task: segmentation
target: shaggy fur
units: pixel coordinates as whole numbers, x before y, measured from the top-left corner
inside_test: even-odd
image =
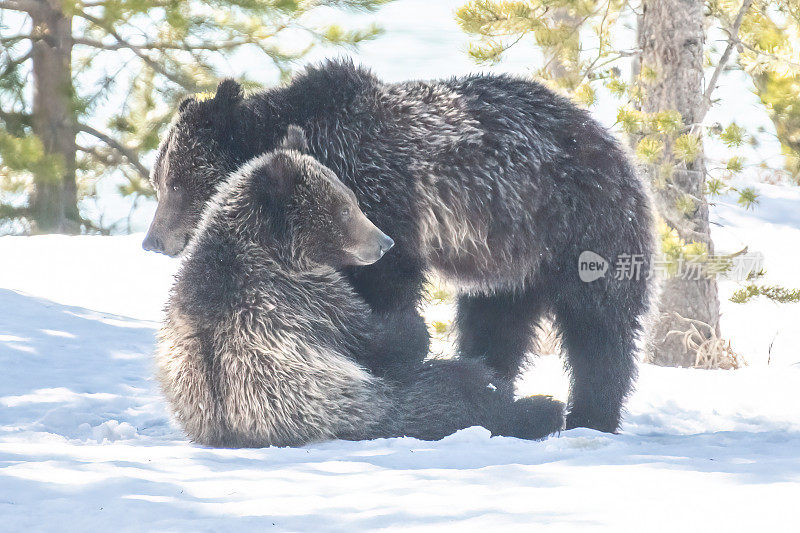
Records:
[[[287,148],[257,158],[224,183],[205,211],[171,293],[166,321],[159,338],[157,360],[160,382],[178,421],[193,441],[215,446],[297,445],[327,439],[360,439],[406,435],[435,440],[468,426],[483,425],[495,434],[539,439],[563,427],[563,405],[547,397],[534,397],[514,402],[508,385],[477,361],[432,361],[389,377],[373,375],[359,362],[383,358],[385,353],[402,350],[404,324],[388,324],[374,312],[337,270],[351,260],[341,249],[368,248],[385,236],[379,231],[349,231],[347,222],[362,216],[354,198],[333,173],[308,156]]]
[[[160,150],[153,178],[160,204],[144,246],[171,254],[179,254],[197,222],[200,210],[220,178],[246,160],[275,147],[291,124],[299,124],[308,135],[311,153],[353,189],[365,214],[397,242],[391,254],[372,266],[345,269],[347,278],[375,312],[392,314],[414,331],[419,352],[407,355],[417,361],[427,349],[427,331],[417,309],[426,270],[431,270],[461,289],[457,313],[460,354],[483,360],[508,380],[516,376],[541,316],[552,312],[561,333],[572,380],[567,427],[585,426],[606,431],[617,430],[624,400],[633,387],[636,344],[651,296],[648,279],[614,279],[614,264],[620,254],[643,255],[642,273],[647,272],[653,245],[649,197],[617,141],[586,112],[534,82],[506,76],[477,75],[441,81],[385,84],[367,71],[346,62],[329,62],[300,74],[288,86],[245,96],[234,81],[224,81],[213,100],[186,100]],[[611,262],[609,274],[587,284],[578,277],[578,256],[589,249]]]

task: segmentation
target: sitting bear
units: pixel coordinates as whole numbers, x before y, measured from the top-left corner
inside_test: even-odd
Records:
[[[308,137],[311,155],[334,172],[354,192],[365,214],[380,227],[390,229],[397,246],[386,258],[372,265],[348,267],[343,271],[359,295],[378,313],[391,314],[409,330],[411,365],[427,352],[428,332],[417,310],[426,273],[433,272],[459,289],[456,326],[461,357],[480,359],[508,380],[515,379],[542,316],[552,315],[561,334],[571,381],[567,428],[582,426],[615,432],[635,375],[637,342],[650,301],[651,285],[647,272],[654,247],[651,210],[647,192],[616,139],[587,113],[535,82],[504,76],[476,75],[439,81],[387,84],[353,63],[333,61],[307,70],[286,86],[244,96],[236,81],[223,81],[213,99],[185,99],[161,146],[151,176],[158,195],[157,211],[143,246],[172,255],[180,253],[196,228],[201,210],[222,178],[251,158],[275,149],[291,123],[300,125]],[[582,252],[594,252],[609,266],[604,276],[585,282],[578,269]],[[615,266],[627,262],[632,268],[615,276]]]
[[[562,429],[564,405],[548,397],[532,397],[514,401],[510,385],[491,373],[483,363],[473,360],[432,361],[382,375],[369,372],[361,362],[402,350],[403,324],[390,324],[367,305],[338,270],[348,266],[373,264],[394,245],[361,211],[354,195],[332,171],[302,152],[306,143],[299,129],[291,129],[284,146],[250,161],[223,183],[205,209],[171,292],[165,323],[160,333],[156,357],[159,379],[176,418],[192,440],[205,445],[230,447],[293,446],[328,439],[366,439],[406,435],[432,441],[471,425],[482,425],[493,433],[535,440]]]

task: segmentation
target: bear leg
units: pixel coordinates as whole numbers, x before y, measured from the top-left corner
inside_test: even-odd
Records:
[[[491,295],[462,295],[458,298],[456,320],[459,339],[459,352],[462,357],[485,360],[486,364],[506,380],[512,382],[516,378],[525,356],[530,347],[535,332],[535,328],[545,306],[535,291],[529,290],[523,293],[498,293]]]
[[[423,360],[428,354],[430,343],[429,332],[419,309],[425,277],[422,261],[409,255],[398,245],[377,262],[370,266],[349,268],[344,272],[355,290],[367,303],[390,333],[394,331],[394,342],[387,341],[384,346],[394,346],[395,349],[383,351],[384,360],[367,362],[367,367],[381,375],[406,363],[410,366]]]
[[[561,308],[556,311],[556,317],[561,330],[563,346],[566,350],[568,365],[571,376],[571,383],[566,428],[586,427],[610,433],[618,431],[624,401],[632,389],[637,370],[635,352],[635,342],[639,328],[636,316],[628,316],[624,307],[609,306],[599,310],[589,306],[582,308]]]
[[[506,426],[500,434],[530,440],[539,440],[562,430],[564,426],[564,404],[549,396],[538,395],[521,398],[511,405],[511,412],[507,418]]]

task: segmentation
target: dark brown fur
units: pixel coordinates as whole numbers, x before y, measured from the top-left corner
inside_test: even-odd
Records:
[[[586,284],[578,277],[578,257],[582,251],[595,251],[613,265],[620,254],[641,255],[646,273],[653,248],[651,212],[647,193],[615,138],[586,113],[537,83],[511,77],[479,75],[440,81],[387,84],[349,63],[333,62],[309,69],[285,87],[243,96],[236,82],[223,81],[214,100],[187,100],[162,146],[154,173],[160,204],[144,246],[172,254],[180,252],[196,224],[200,209],[222,177],[250,158],[276,147],[291,124],[298,124],[308,135],[310,152],[353,190],[365,214],[396,241],[395,249],[377,264],[343,270],[354,287],[373,309],[412,329],[416,350],[405,354],[416,362],[427,350],[427,329],[416,311],[427,270],[433,270],[460,288],[457,321],[461,355],[483,360],[508,380],[516,377],[541,316],[552,312],[563,339],[572,380],[568,427],[585,426],[607,431],[618,429],[624,400],[631,390],[636,372],[636,344],[650,300],[650,284],[645,275],[633,280],[608,276]]]

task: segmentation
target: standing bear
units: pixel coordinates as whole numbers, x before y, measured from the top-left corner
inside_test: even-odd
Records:
[[[301,152],[305,145],[301,132],[295,128],[282,148],[254,159],[224,182],[207,206],[178,273],[168,303],[166,320],[159,337],[157,364],[161,384],[176,417],[192,440],[207,445],[237,447],[286,446],[330,439],[366,439],[407,435],[425,439],[438,439],[467,426],[482,425],[496,434],[539,439],[562,428],[564,405],[547,397],[532,397],[514,401],[510,387],[477,360],[429,361],[390,379],[372,374],[358,362],[403,349],[401,326],[387,323],[360,298],[339,271],[346,266],[375,264],[394,243],[361,212],[355,197],[331,171]]]
[[[185,99],[160,149],[151,177],[160,202],[143,247],[172,255],[180,254],[194,232],[204,206],[223,177],[254,156],[275,149],[291,124],[298,124],[307,135],[312,155],[336,173],[355,194],[362,210],[378,227],[389,228],[396,245],[390,254],[374,265],[347,267],[343,271],[359,295],[376,311],[410,330],[408,358],[419,359],[427,350],[428,332],[417,310],[426,274],[431,271],[460,289],[457,310],[458,348],[462,357],[482,360],[507,380],[516,377],[542,315],[552,314],[561,335],[571,379],[567,428],[582,426],[609,432],[618,430],[624,401],[631,390],[636,372],[636,350],[651,292],[647,272],[654,245],[649,197],[618,142],[586,112],[537,83],[508,76],[475,75],[440,81],[387,84],[348,61],[332,61],[306,70],[286,86],[244,96],[241,87],[231,79],[221,83],[213,99]],[[584,251],[594,252],[610,265],[603,277],[582,282],[578,259]],[[613,276],[615,263],[635,260],[636,272]],[[369,363],[379,373],[381,361]]]

